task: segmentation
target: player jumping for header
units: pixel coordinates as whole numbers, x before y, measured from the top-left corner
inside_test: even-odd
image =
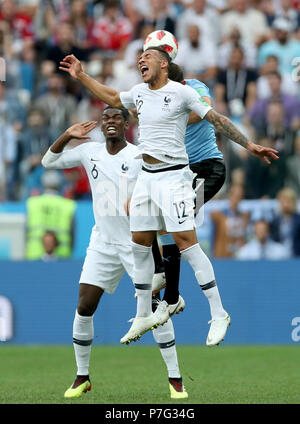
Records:
[[[180,251],[182,258],[187,260],[193,268],[197,280],[200,286],[206,286],[206,293],[211,292],[211,302],[223,309],[212,265],[200,247],[197,240],[194,221],[194,200],[195,196],[192,186],[193,174],[188,165],[188,158],[184,144],[186,127],[190,112],[194,110],[201,118],[210,122],[223,134],[246,148],[258,157],[278,159],[276,150],[259,146],[248,140],[234,125],[228,118],[214,111],[212,107],[202,100],[198,93],[190,87],[168,79],[168,70],[170,59],[167,53],[158,49],[151,48],[141,55],[138,65],[144,83],[136,85],[128,92],[119,92],[96,81],[83,72],[80,61],[73,55],[67,55],[61,63],[60,69],[67,72],[80,82],[102,101],[114,107],[136,108],[139,119],[139,151],[137,157],[143,159],[143,166],[138,178],[133,194],[130,207],[130,228],[132,232],[132,245],[134,256],[134,266],[133,279],[138,297],[136,316],[127,334],[121,339],[121,343],[130,343],[157,323],[162,324],[176,311],[181,301],[180,296],[177,303],[170,305],[165,301],[161,302],[153,315],[151,310],[152,296],[152,289],[151,285],[154,272],[154,264],[151,247],[157,231],[162,230],[172,233],[174,240]],[[224,310],[224,316],[217,320],[213,320],[211,324],[215,329],[214,334],[224,333],[230,322],[230,316]],[[157,213],[147,214],[148,209]]]

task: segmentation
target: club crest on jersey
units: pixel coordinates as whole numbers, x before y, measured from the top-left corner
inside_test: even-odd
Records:
[[[163,111],[169,111],[169,105],[172,99],[171,98],[169,95],[166,95],[164,98],[164,104],[162,108]]]
[[[122,164],[121,169],[123,173],[127,172],[129,168],[126,163],[126,162]]]

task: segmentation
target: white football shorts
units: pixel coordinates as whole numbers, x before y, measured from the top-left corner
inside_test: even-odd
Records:
[[[106,243],[98,240],[96,249],[94,248],[88,247],[79,282],[92,285],[99,287],[109,294],[113,294],[126,270],[131,279],[133,274],[133,257],[131,245],[121,245]]]
[[[177,232],[193,230],[195,226],[194,217],[194,205],[195,193],[192,187],[193,178],[193,174],[188,165],[180,169],[172,170],[164,170],[157,172],[155,165],[154,165],[151,173],[143,168],[138,177],[131,200],[130,207],[130,229],[132,232],[141,231],[151,231],[164,230],[170,232]]]

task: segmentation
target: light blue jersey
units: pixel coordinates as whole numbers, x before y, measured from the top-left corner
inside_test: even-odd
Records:
[[[215,133],[213,125],[204,119],[200,122],[192,125],[187,126],[185,141],[186,150],[191,164],[203,161],[203,160],[217,158],[221,159],[224,158],[217,145]],[[209,90],[205,84],[195,79],[185,79],[186,84],[195,89],[201,97],[210,97]]]

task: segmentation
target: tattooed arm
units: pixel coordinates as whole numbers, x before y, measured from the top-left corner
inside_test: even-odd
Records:
[[[205,119],[214,125],[215,129],[225,136],[244,147],[247,148],[249,142],[246,137],[242,134],[232,122],[229,118],[219,113],[212,109],[206,114]]]
[[[255,156],[264,160],[267,164],[271,164],[269,158],[276,160],[280,158],[275,154],[279,152],[274,149],[261,146],[254,143],[248,140],[238,129],[232,122],[229,118],[219,113],[212,109],[213,110],[208,111],[204,118],[205,119],[214,125],[215,129],[228,138],[244,147],[251,153]]]

